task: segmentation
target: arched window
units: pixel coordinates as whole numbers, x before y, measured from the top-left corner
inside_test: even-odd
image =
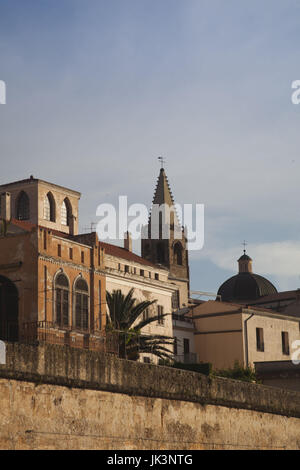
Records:
[[[45,195],[44,202],[44,219],[48,221],[55,222],[55,202],[52,194],[49,191],[49,193]]]
[[[19,220],[28,220],[30,217],[30,204],[28,195],[23,191],[19,194],[19,195],[17,199],[16,206],[16,218]]]
[[[59,274],[56,279],[55,284],[55,297],[56,319],[56,323],[60,326],[69,326],[69,283],[67,277],[63,274]]]
[[[81,278],[76,281],[75,288],[75,324],[76,328],[79,328],[87,331],[88,327],[89,307],[89,303],[88,286],[85,280]]]
[[[72,214],[72,210],[71,205],[68,199],[66,197],[63,202],[61,208],[61,224],[64,225],[69,226],[70,222],[70,219]]]
[[[175,262],[177,265],[181,265],[183,264],[182,253],[182,247],[180,243],[176,243],[174,247],[174,258]]]

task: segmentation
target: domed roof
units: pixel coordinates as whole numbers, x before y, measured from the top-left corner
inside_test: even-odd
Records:
[[[239,267],[239,273],[236,275],[230,278],[222,284],[218,291],[218,295],[221,296],[221,301],[234,302],[239,302],[252,301],[264,296],[277,293],[277,290],[271,282],[265,278],[252,272],[252,259],[248,256],[244,249],[244,254],[238,259]]]
[[[238,301],[236,302],[245,301],[250,301],[255,300],[263,296],[272,294],[277,293],[277,289],[275,287],[270,281],[263,277],[259,275],[253,273],[247,272],[242,272],[232,277],[226,281],[222,284],[218,291],[218,295],[220,295],[222,301]]]
[[[239,258],[238,262],[241,261],[245,260],[248,261],[252,261],[252,260],[248,255],[247,256],[245,252],[244,255],[243,255]]]

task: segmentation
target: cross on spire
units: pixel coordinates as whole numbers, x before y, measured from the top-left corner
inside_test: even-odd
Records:
[[[245,240],[244,241],[242,244],[244,247],[244,254],[246,254],[246,248],[247,244]]]
[[[161,168],[164,168],[164,164],[166,161],[166,160],[163,156],[159,156],[161,157],[158,157],[158,161],[159,160],[161,164]]]

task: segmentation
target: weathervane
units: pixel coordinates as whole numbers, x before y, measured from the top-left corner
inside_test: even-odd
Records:
[[[159,160],[161,164],[161,168],[164,168],[164,164],[166,161],[167,160],[163,157],[161,156],[157,158],[159,159],[157,160]]]

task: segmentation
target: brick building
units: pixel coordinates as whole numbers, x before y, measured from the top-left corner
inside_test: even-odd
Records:
[[[43,339],[48,341],[95,349],[105,349],[104,340],[104,331],[106,318],[105,297],[106,289],[104,251],[97,241],[86,243],[78,234],[78,204],[80,193],[31,177],[32,178],[0,186],[1,199],[0,214],[2,221],[2,234],[0,241],[0,337],[9,341]]]

